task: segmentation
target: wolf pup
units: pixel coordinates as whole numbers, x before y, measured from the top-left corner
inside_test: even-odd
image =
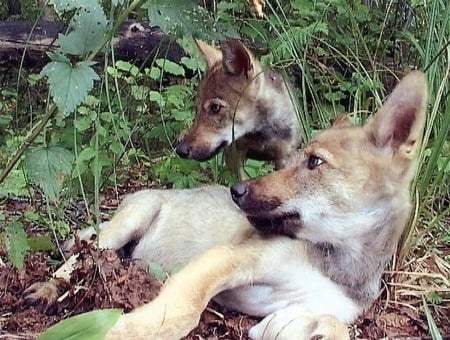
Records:
[[[417,155],[424,126],[427,97],[426,78],[421,72],[415,71],[404,77],[378,112],[362,127],[353,126],[347,121],[339,120],[330,128],[320,133],[305,146],[294,165],[264,177],[238,183],[231,188],[231,195],[222,186],[212,186],[191,190],[149,190],[136,193],[126,199],[115,216],[99,235],[100,247],[118,249],[131,240],[138,242],[132,256],[151,262],[160,262],[168,271],[186,265],[168,280],[155,300],[121,317],[107,335],[106,339],[177,339],[184,336],[197,325],[201,314],[210,299],[241,312],[262,317],[261,321],[250,330],[251,339],[349,339],[346,324],[354,322],[358,315],[369,307],[377,297],[383,269],[394,253],[411,208],[409,186],[415,172]]]
[[[221,51],[201,41],[196,42],[207,64],[207,72],[199,85],[196,106],[197,115],[192,126],[175,150],[180,157],[203,161],[208,160],[224,149],[226,164],[233,172],[237,172],[240,179],[245,178],[243,166],[246,158],[274,161],[276,169],[285,168],[301,144],[301,133],[294,106],[287,87],[281,75],[272,70],[263,71],[260,64],[246,47],[238,40],[228,39],[222,43]],[[235,141],[235,155],[231,145]]]

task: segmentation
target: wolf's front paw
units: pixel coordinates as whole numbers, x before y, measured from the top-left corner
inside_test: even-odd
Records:
[[[349,333],[347,327],[341,321],[330,315],[314,315],[310,313],[298,312],[294,309],[288,307],[267,316],[258,324],[250,329],[249,335],[252,340],[270,340],[274,339],[281,340],[349,340]]]
[[[107,334],[105,340],[140,339],[160,339],[162,340],[179,339],[188,334],[199,322],[201,310],[197,312],[191,304],[183,303],[183,299],[178,299],[174,298],[169,300],[158,298],[148,304],[140,307],[134,311],[130,313],[122,315],[114,326]]]

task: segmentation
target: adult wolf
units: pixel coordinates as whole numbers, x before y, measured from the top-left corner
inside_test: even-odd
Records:
[[[264,71],[258,61],[252,54],[239,40],[228,39],[222,43],[221,51],[202,41],[196,42],[206,62],[208,69],[199,85],[196,103],[197,114],[194,123],[175,150],[182,157],[201,161],[208,160],[224,149],[226,163],[241,179],[246,178],[243,167],[246,158],[274,161],[276,169],[284,168],[295,155],[301,143],[301,131],[289,90],[280,74],[271,69]],[[233,155],[233,141],[237,152]]]
[[[342,119],[313,138],[300,153],[296,162],[290,167],[260,178],[239,183],[232,187],[230,196],[225,187],[213,186],[190,190],[145,190],[129,196],[99,237],[100,247],[118,249],[130,241],[138,242],[132,256],[151,262],[160,262],[168,271],[186,265],[170,278],[156,299],[128,314],[122,315],[106,339],[140,338],[157,339],[175,339],[186,335],[198,322],[201,313],[210,299],[242,312],[263,317],[262,321],[250,330],[251,339],[347,339],[348,333],[345,324],[350,323],[377,298],[383,269],[393,254],[410,212],[409,186],[415,172],[417,155],[424,125],[427,100],[427,87],[424,74],[415,70],[403,78],[378,112],[363,127],[357,127]]]

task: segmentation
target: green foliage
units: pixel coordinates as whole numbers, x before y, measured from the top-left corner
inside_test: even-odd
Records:
[[[231,25],[216,20],[202,7],[198,6],[197,1],[187,0],[175,0],[170,2],[163,0],[148,0],[144,7],[148,12],[148,19],[153,25],[160,26],[166,33],[174,33],[180,36],[189,35],[205,39],[212,40],[222,39],[227,36],[232,37],[238,37],[235,28]]]
[[[71,0],[54,0],[50,2],[54,5],[56,12],[62,13],[74,10],[76,11],[72,17],[69,24],[69,33],[64,35],[60,34],[58,39],[60,46],[61,53],[87,57],[88,52],[92,52],[103,39],[106,33],[107,19],[100,4],[94,0],[73,1]]]
[[[5,180],[0,186],[0,198],[5,197],[9,195],[24,196],[28,196],[27,185],[23,170],[15,169],[9,173],[9,176]]]
[[[122,309],[106,309],[104,310],[98,310],[77,315],[64,320],[51,327],[39,336],[37,340],[92,340],[103,339],[107,333],[117,321],[122,313]]]
[[[72,170],[73,154],[67,150],[56,146],[51,147],[35,147],[30,149],[26,155],[24,165],[30,181],[40,186],[47,197],[51,200],[57,199],[62,189],[64,181],[70,174]]]
[[[433,340],[442,340],[442,336],[437,326],[430,310],[427,303],[426,302],[425,298],[423,296],[423,306],[428,325],[429,331],[430,334]]]
[[[47,76],[51,94],[60,111],[64,113],[72,113],[76,108],[85,98],[88,93],[93,87],[94,80],[99,80],[99,77],[91,67],[95,63],[91,62],[80,62],[74,65],[72,65],[67,57],[59,54],[48,52],[49,56],[53,60],[43,68],[41,74]]]
[[[6,224],[6,246],[9,259],[14,266],[18,269],[22,269],[24,265],[24,261],[26,254],[30,248],[27,239],[27,235],[21,222],[15,220]]]

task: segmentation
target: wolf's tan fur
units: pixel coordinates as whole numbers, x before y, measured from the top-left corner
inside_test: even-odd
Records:
[[[100,234],[100,246],[118,248],[133,239],[139,242],[132,255],[147,261],[163,263],[168,271],[185,264],[183,269],[170,278],[154,301],[122,317],[108,334],[107,339],[139,338],[158,339],[177,339],[187,334],[198,322],[201,313],[210,299],[214,298],[220,303],[240,311],[265,318],[249,332],[252,339],[348,339],[345,323],[350,323],[377,298],[383,268],[395,252],[396,245],[410,213],[409,185],[415,171],[415,162],[425,119],[427,88],[424,74],[413,71],[401,81],[382,107],[364,127],[355,127],[341,120],[315,137],[300,154],[298,161],[291,167],[258,179],[243,182],[231,187],[231,197],[223,187],[215,186],[191,190],[145,191],[134,194],[127,198],[117,214]]]
[[[193,125],[175,150],[182,157],[195,159],[201,161],[209,159],[225,148],[226,164],[238,173],[240,178],[245,177],[243,170],[244,161],[248,157],[258,159],[274,161],[277,169],[285,168],[301,144],[301,132],[289,91],[281,75],[272,70],[263,71],[259,63],[248,49],[238,40],[229,39],[223,42],[221,50],[216,49],[202,41],[196,41],[207,65],[207,72],[199,85],[196,106],[197,114]],[[235,141],[236,155],[233,154],[231,144]]]

